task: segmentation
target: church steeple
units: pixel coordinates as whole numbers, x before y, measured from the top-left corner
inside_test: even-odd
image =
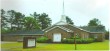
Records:
[[[65,11],[65,6],[64,8],[65,4],[64,6],[64,0],[63,0],[63,4],[62,7],[63,5],[62,9],[62,13],[61,20],[54,25],[67,25],[68,24],[66,20]]]
[[[63,10],[62,15],[65,15],[64,3],[64,0],[63,1],[63,3],[62,12]]]
[[[64,6],[64,0],[63,0],[63,4],[62,7],[63,5],[62,10],[62,14],[60,22],[61,21],[66,22],[65,10],[65,6],[64,8],[65,4]]]

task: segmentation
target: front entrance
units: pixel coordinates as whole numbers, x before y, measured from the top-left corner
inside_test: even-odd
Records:
[[[61,34],[60,33],[57,33],[53,34],[53,42],[61,42]]]

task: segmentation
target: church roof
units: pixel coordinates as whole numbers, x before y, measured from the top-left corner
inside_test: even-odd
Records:
[[[104,33],[105,31],[105,27],[103,26],[84,26],[80,27],[82,26],[79,27],[74,25],[66,24],[69,25],[83,31],[91,33]],[[72,32],[74,30],[70,29],[72,28],[66,27],[63,25],[55,25],[57,24],[54,25],[43,30],[44,31],[46,31],[54,29],[56,27],[63,29],[63,30]]]
[[[105,32],[105,27],[103,26],[81,26],[83,27],[78,27],[80,28],[88,31],[92,33],[97,32],[98,33],[100,33],[103,32],[101,33]]]
[[[11,32],[4,34],[2,35],[44,35],[44,31],[40,30],[21,30],[17,31]]]
[[[65,31],[69,32],[73,32],[73,31],[65,27],[61,26],[57,26],[59,25],[49,28],[47,29],[49,30],[45,30],[43,31],[47,32],[53,29],[58,28],[59,28]]]

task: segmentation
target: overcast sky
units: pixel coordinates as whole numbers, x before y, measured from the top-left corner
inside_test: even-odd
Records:
[[[69,16],[73,21],[76,26],[80,26],[80,25],[82,26],[87,25],[90,20],[94,18],[98,18],[104,26],[106,26],[107,31],[109,28],[110,30],[109,24],[110,26],[109,21],[110,20],[109,16],[110,18],[109,13],[109,6],[108,8],[109,4],[107,3],[110,3],[109,0],[65,0],[63,1],[65,1],[65,15]],[[52,20],[52,24],[53,24],[59,21],[61,17],[62,13],[62,2],[63,0],[6,0],[1,0],[1,8],[3,8],[5,10],[12,10],[12,9],[16,11],[20,12],[26,15],[27,16],[28,16],[34,12],[41,13],[47,13]]]

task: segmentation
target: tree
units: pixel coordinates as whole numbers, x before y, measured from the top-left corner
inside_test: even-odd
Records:
[[[7,32],[7,28],[8,30],[7,26],[7,22],[6,11],[2,9],[1,10],[1,23],[0,21],[1,25],[1,33],[3,33]]]
[[[38,14],[35,12],[33,14],[29,14],[33,17],[34,17],[35,20],[38,21],[39,26],[40,24],[41,29],[44,29],[51,25],[51,20],[46,13]]]
[[[23,17],[25,17],[25,15],[19,12],[17,12],[13,10],[9,10],[8,13],[9,17],[8,21],[11,25],[10,29],[13,31],[17,30],[21,30],[23,26],[22,24],[23,22]]]
[[[109,30],[105,32],[105,39],[109,39]]]
[[[14,18],[13,23],[17,26],[16,29],[17,30],[21,30],[23,26],[22,23],[23,23],[23,19],[25,16],[25,15],[19,12],[15,12],[15,20]]]
[[[102,26],[101,23],[102,22],[98,20],[100,19],[95,18],[91,20],[90,20],[88,24],[88,26]]]
[[[74,24],[71,19],[67,16],[66,17],[67,24],[68,23],[73,25]]]
[[[15,26],[13,26],[14,21],[15,17],[15,11],[13,10],[9,10],[8,13],[9,17],[8,22],[9,22],[11,26],[10,28],[13,32]]]
[[[41,14],[37,14],[35,11],[33,14],[29,14],[33,17],[34,17],[34,19],[38,20],[38,19],[40,15]]]
[[[9,28],[7,29],[13,31],[27,29],[25,30],[38,29],[44,29],[51,25],[51,20],[46,13],[38,14],[35,12],[33,14],[29,14],[32,16],[28,17],[25,17],[25,15],[19,12],[17,12],[14,10],[8,10],[6,15],[4,10],[1,10],[1,15],[2,19],[1,17],[2,21],[1,19],[2,24],[1,22],[2,25],[0,26],[5,27],[4,25],[6,24],[10,26],[8,26]],[[8,19],[5,19],[6,18]],[[5,31],[4,30],[4,32],[5,32]]]
[[[105,39],[109,39],[109,31],[106,31],[105,28],[106,27],[101,24],[101,21],[98,21],[100,20],[95,18],[91,20],[90,21],[88,24],[88,26],[96,26],[100,29],[101,28],[102,29],[103,28],[105,32]]]
[[[50,26],[51,26],[51,20],[46,13],[42,13],[39,17],[38,20],[41,26],[41,29],[44,29]]]
[[[7,27],[7,22],[6,24],[7,20],[6,15],[5,16],[5,12],[2,8],[1,10],[1,29],[5,29],[3,28]]]
[[[26,30],[31,30],[36,29],[40,29],[40,27],[37,21],[32,17],[26,17],[22,20],[24,21],[24,26]]]

